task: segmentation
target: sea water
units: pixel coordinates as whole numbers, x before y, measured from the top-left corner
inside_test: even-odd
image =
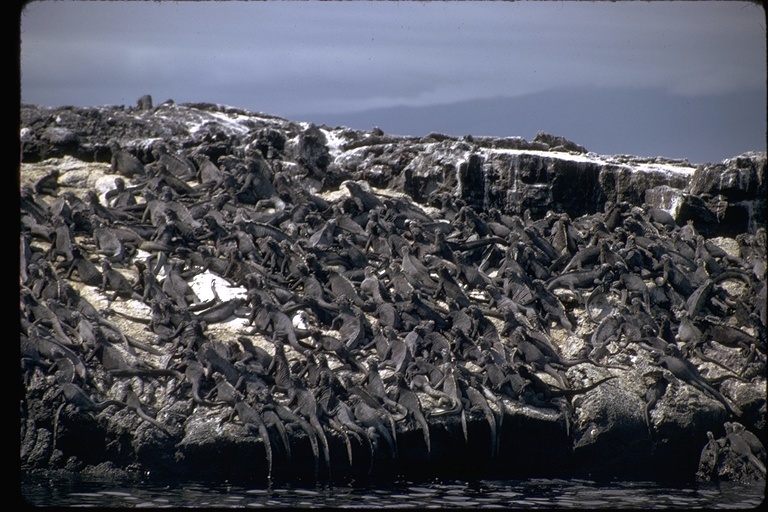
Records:
[[[38,477],[22,477],[21,494],[26,505],[63,507],[74,506],[112,508],[246,508],[466,508],[615,509],[752,509],[761,505],[765,497],[765,484],[742,485],[733,483],[669,485],[646,481],[594,481],[583,479],[466,480],[435,480],[417,481],[403,480],[359,486],[353,485],[252,487],[225,483],[181,482],[122,484],[83,481],[79,479],[50,479]]]

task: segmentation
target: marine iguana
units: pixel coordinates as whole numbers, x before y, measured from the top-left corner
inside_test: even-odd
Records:
[[[188,358],[179,365],[184,367],[184,381],[191,385],[191,396],[194,403],[211,407],[218,405],[203,398],[200,394],[203,385],[203,381],[206,377],[205,373],[205,369],[201,363],[195,359],[191,358]],[[180,380],[176,387],[177,388],[182,385],[182,381]]]
[[[618,263],[614,266],[618,275],[618,279],[611,286],[612,288],[622,286],[621,297],[623,303],[627,303],[627,298],[633,295],[639,294],[642,298],[646,311],[650,311],[651,307],[650,300],[650,292],[643,278],[639,275],[630,271],[624,263]]]
[[[367,429],[368,436],[372,443],[377,444],[377,438],[383,438],[389,449],[390,458],[395,459],[397,458],[396,438],[387,429],[375,409],[356,393],[351,392],[348,398],[350,402],[356,420]]]
[[[566,254],[575,255],[584,244],[581,236],[571,222],[571,220],[567,213],[562,213],[555,221],[552,225],[550,231],[550,243],[557,253],[561,255]]]
[[[470,405],[468,410],[481,412],[489,426],[490,436],[491,457],[498,456],[501,432],[501,427],[503,423],[504,410],[503,405],[499,403],[499,409],[498,418],[494,410],[489,406],[487,397],[464,378],[458,380],[460,388],[464,393]]]
[[[438,361],[441,363],[445,361],[446,356],[451,353],[452,341],[445,335],[441,332],[437,331],[432,328],[423,334],[424,342],[425,345],[428,350],[430,360],[434,360],[436,365]]]
[[[431,294],[437,289],[438,283],[432,278],[428,269],[417,259],[412,255],[409,246],[405,245],[400,248],[401,261],[400,269],[413,287],[417,289],[423,290]]]
[[[313,393],[317,401],[319,415],[324,419],[326,423],[342,437],[347,450],[347,456],[350,468],[354,466],[352,446],[350,440],[350,435],[356,439],[358,443],[362,444],[362,439],[357,431],[362,429],[350,429],[337,420],[335,413],[342,401],[343,396],[346,394],[346,390],[330,370],[328,371],[321,371],[317,384],[313,386],[312,394]],[[365,431],[363,435],[367,438]]]
[[[220,342],[206,341],[198,350],[196,354],[197,359],[205,369],[205,373],[209,378],[214,372],[218,372],[224,376],[230,384],[234,386],[236,389],[240,387],[243,381],[243,376],[230,360],[221,354],[217,349],[221,347]]]
[[[388,328],[396,332],[403,330],[403,321],[396,305],[388,302],[377,304],[373,315],[376,320],[372,327],[378,325],[381,329]],[[373,344],[373,339],[366,346]]]
[[[170,173],[180,179],[189,180],[195,179],[197,174],[197,170],[194,164],[187,158],[177,153],[171,153],[166,144],[160,142],[153,146],[151,153],[156,163],[162,165],[167,168]]]
[[[666,210],[644,203],[641,207],[645,212],[647,214],[648,220],[663,228],[665,231],[670,232],[674,231],[677,227],[674,217]]]
[[[287,395],[294,384],[291,369],[285,351],[283,343],[279,340],[273,340],[275,351],[270,365],[267,369],[267,373],[272,375],[276,389]]]
[[[41,199],[39,194],[35,191],[33,186],[23,182],[20,187],[20,211],[31,216],[35,224],[46,225],[49,221],[50,207],[45,200]],[[59,216],[67,218],[63,214]]]
[[[207,325],[225,322],[234,316],[242,318],[248,318],[251,312],[241,307],[245,301],[242,297],[236,297],[225,301],[220,301],[206,308],[198,313],[193,313],[197,320]]]
[[[414,420],[420,427],[422,431],[427,451],[427,458],[429,458],[431,453],[431,445],[429,427],[420,402],[416,394],[410,388],[403,373],[399,372],[393,374],[395,386],[394,399],[408,411],[408,416]]]
[[[441,389],[451,400],[455,405],[449,412],[453,414],[459,414],[465,443],[468,443],[468,433],[466,419],[466,411],[467,407],[465,401],[469,401],[463,398],[456,373],[455,362],[451,354],[450,350],[444,350],[444,361],[441,365],[441,370],[443,374],[442,378],[436,383],[435,387]],[[491,453],[492,458],[495,454],[495,447],[492,440]]]
[[[141,188],[141,187],[127,187],[123,178],[115,178],[115,188],[108,190],[104,193],[104,199],[107,203],[107,207],[111,208],[115,208],[119,210],[124,210],[130,207],[135,207],[138,203],[136,200],[136,196]]]
[[[373,467],[374,445],[371,429],[374,427],[364,428],[359,425],[355,419],[353,409],[342,399],[338,399],[336,403],[335,407],[331,412],[333,416],[341,426],[356,434],[360,439],[364,438],[369,448],[370,458],[368,473],[370,475]]]
[[[24,268],[24,272],[20,272],[20,279],[22,286],[31,290],[32,296],[42,300],[54,299],[63,305],[78,301],[78,292],[58,274],[51,263],[43,259],[39,259],[36,263],[30,263]],[[24,277],[25,271],[29,273]]]
[[[710,479],[711,475],[715,473],[720,463],[721,452],[725,444],[723,439],[719,440],[715,439],[712,431],[707,431],[707,443],[702,450],[699,457],[699,463],[696,475],[697,479],[706,480]]]
[[[61,384],[52,397],[53,401],[59,396],[63,395],[64,401],[58,406],[54,415],[53,440],[51,441],[54,449],[58,438],[58,428],[60,415],[61,411],[67,404],[71,404],[76,410],[89,413],[100,412],[111,406],[116,406],[122,409],[128,406],[126,403],[116,400],[110,399],[100,402],[94,401],[78,384],[66,382]]]
[[[175,437],[176,433],[171,429],[148,414],[138,396],[131,388],[128,388],[126,392],[125,402],[126,406],[134,410],[139,417],[145,421],[153,425],[171,437]]]
[[[368,330],[367,325],[367,321],[364,316],[364,313],[351,302],[346,295],[341,295],[336,299],[339,306],[339,314],[331,321],[331,328],[338,330],[342,341],[348,350],[355,351],[364,342]]]
[[[187,282],[182,273],[184,264],[183,260],[172,260],[169,265],[166,265],[166,277],[162,280],[161,290],[179,306],[183,308],[189,308],[191,304],[201,302],[193,288]]]
[[[504,294],[494,285],[487,285],[485,289],[490,298],[488,306],[495,309],[482,310],[485,315],[489,314],[505,320],[511,315],[516,322],[525,325],[531,329],[540,325],[538,314],[534,308],[529,306],[536,300],[528,287],[522,283],[515,283],[509,286],[512,293],[512,298]],[[526,303],[524,304],[514,299],[516,299]]]
[[[644,414],[644,420],[648,429],[649,435],[653,436],[651,421],[650,412],[655,406],[658,401],[665,393],[669,383],[666,375],[660,370],[655,369],[643,374],[643,377],[647,386],[644,398],[645,403],[643,412]]]
[[[129,363],[123,355],[114,347],[106,341],[103,337],[96,338],[96,345],[86,359],[85,362],[90,361],[94,356],[100,361],[101,365],[110,375],[122,377],[129,376],[149,376],[154,377],[165,376],[176,377],[179,381],[183,378],[180,373],[172,369],[155,368],[144,362],[138,360],[134,363]]]
[[[322,249],[330,247],[334,245],[337,228],[337,221],[335,218],[331,218],[326,220],[323,226],[313,232],[307,240],[307,246],[310,248],[317,248]]]
[[[69,224],[61,217],[55,217],[53,220],[53,229],[51,233],[51,245],[46,257],[55,262],[58,256],[64,256],[64,263],[72,262],[75,257],[74,252],[75,243],[74,238],[74,234]]]
[[[273,409],[279,418],[285,423],[289,425],[294,424],[301,428],[307,436],[313,455],[315,481],[317,479],[319,466],[320,452],[316,433],[313,427],[301,416],[293,412],[286,406],[276,401],[268,389],[263,389],[258,392],[257,397],[260,403]]]
[[[292,348],[303,355],[315,347],[302,344],[299,340],[299,335],[290,317],[282,310],[270,302],[262,302],[259,295],[252,295],[253,310],[249,316],[249,324],[254,324],[253,332],[259,331],[263,333],[270,333],[273,341],[286,339]],[[310,336],[310,332],[302,333],[302,337]]]
[[[86,207],[83,211],[83,215],[88,217],[88,221],[85,222],[86,225],[91,227],[89,221],[95,217],[97,217],[109,223],[113,223],[119,221],[135,222],[137,220],[130,208],[122,209],[118,209],[103,205],[100,197],[95,190],[89,189],[84,193],[84,202]]]
[[[269,224],[251,221],[243,218],[236,217],[233,221],[233,225],[241,229],[250,235],[255,240],[268,236],[270,236],[279,242],[286,241],[291,244],[295,243],[294,238],[278,228]]]
[[[668,254],[662,254],[660,262],[663,270],[662,276],[661,285],[668,285],[683,297],[690,297],[695,289],[688,278],[688,273],[680,269],[672,260]]]
[[[502,341],[498,330],[493,322],[485,316],[479,307],[473,305],[467,310],[472,320],[472,328],[469,335],[477,339],[479,344],[482,343],[493,348],[494,351],[501,355],[502,359],[506,361],[509,355],[507,349]]]
[[[448,303],[450,309],[465,309],[471,305],[471,301],[464,292],[460,285],[450,273],[446,265],[438,265],[438,281],[437,286],[432,295],[433,299],[439,299]]]
[[[338,338],[323,334],[320,330],[316,329],[312,331],[311,336],[319,350],[321,349],[328,353],[332,353],[343,363],[348,365],[352,369],[356,369],[362,372],[367,372],[366,368],[355,356],[346,345],[341,342]]]
[[[430,384],[429,379],[423,374],[417,373],[411,375],[409,387],[413,391],[421,391],[436,400],[438,407],[447,402],[449,404],[447,409],[443,411],[431,410],[426,413],[430,416],[441,416],[445,414],[459,414],[463,409],[460,399]]]
[[[524,378],[523,373],[527,370],[521,364],[518,371],[518,366],[504,362],[495,362],[490,351],[484,349],[483,354],[482,365],[485,370],[485,374],[480,382],[489,387],[491,391],[498,392],[516,402],[536,407],[547,408],[559,410],[558,406],[540,397],[542,387],[539,379],[529,371],[529,378]],[[539,385],[539,389],[535,389],[535,385]]]
[[[713,397],[722,403],[729,414],[738,417],[742,416],[742,412],[736,405],[732,405],[726,398],[705,379],[701,375],[696,367],[689,361],[681,357],[679,350],[673,345],[668,345],[663,353],[653,352],[654,358],[660,365],[668,370],[679,379],[707,394]]]
[[[82,380],[86,380],[87,374],[87,370],[84,363],[74,351],[58,341],[52,334],[39,325],[38,321],[30,323],[24,319],[22,322],[22,329],[21,334],[25,335],[24,342],[24,358],[32,362],[40,363],[41,358],[54,362],[61,358],[65,358],[70,360],[78,375]]]
[[[713,340],[723,345],[734,348],[740,348],[744,350],[748,350],[754,346],[763,353],[766,353],[766,346],[765,341],[751,335],[743,329],[727,324],[721,321],[713,321],[706,316],[701,323],[703,330],[703,334],[704,338]]]
[[[408,348],[411,354],[415,357],[421,356],[424,349],[424,340],[423,335],[430,327],[434,329],[434,324],[428,327],[427,322],[421,322],[414,326],[403,338],[403,342]]]
[[[546,282],[546,289],[550,291],[557,289],[566,288],[576,295],[580,302],[584,302],[580,289],[592,289],[598,284],[611,269],[611,266],[607,264],[601,264],[598,268],[590,270],[579,270],[561,274],[552,278]]]
[[[136,291],[141,295],[143,303],[155,303],[167,297],[160,283],[157,279],[156,274],[149,268],[145,262],[139,259],[134,259],[133,263],[137,270],[138,278],[135,287]]]
[[[243,394],[239,391],[228,381],[224,375],[219,372],[214,370],[211,376],[215,383],[215,385],[206,396],[206,398],[210,398],[215,393],[219,404],[225,404],[234,407],[238,402],[243,400],[244,398]]]
[[[573,332],[573,325],[569,319],[563,305],[557,296],[551,292],[541,279],[533,279],[531,283],[534,289],[534,292],[543,311],[541,324],[548,328],[550,320],[557,320],[564,329],[569,332]]]
[[[20,295],[20,302],[21,310],[25,317],[36,325],[41,325],[52,329],[51,336],[59,343],[65,346],[74,347],[74,343],[64,330],[66,323],[58,318],[60,317],[47,305],[48,302],[55,303],[55,301],[48,299],[40,301],[36,299],[29,288],[22,287]]]
[[[765,453],[765,449],[759,439],[750,432],[745,430],[743,426],[737,422],[727,422],[724,424],[726,431],[726,447],[734,454],[736,458],[752,464],[764,478],[766,476]]]
[[[551,266],[553,262],[557,260],[559,254],[556,248],[543,236],[532,226],[524,226],[522,229],[516,228],[516,232],[519,236],[522,234],[524,238],[530,241],[532,245],[542,257],[535,258],[542,267],[547,268]],[[532,250],[530,254],[532,255],[536,252]]]
[[[380,419],[386,419],[390,426],[393,455],[393,459],[397,452],[397,445],[396,422],[405,418],[408,413],[406,408],[389,397],[384,387],[383,381],[378,371],[378,367],[374,359],[369,361],[369,370],[363,382],[359,385],[355,384],[350,378],[345,376],[343,380],[349,396],[354,394],[366,403],[377,414]],[[370,428],[373,425],[365,425]]]
[[[268,478],[271,482],[273,463],[272,442],[266,424],[260,414],[252,407],[244,401],[239,401],[234,405],[234,410],[247,430],[254,430],[258,431],[265,449],[266,457],[268,465]]]
[[[405,371],[406,367],[414,360],[414,355],[409,346],[405,343],[403,339],[396,335],[389,336],[389,346],[384,355],[384,359],[380,362],[382,367],[389,367],[400,372]]]
[[[570,399],[575,396],[584,394],[595,389],[604,383],[619,377],[612,375],[599,379],[591,384],[578,388],[571,388],[563,389],[546,383],[524,366],[519,366],[518,371],[523,378],[530,382],[523,394],[534,392],[546,400],[550,400],[556,398],[563,398]]]
[[[286,427],[284,422],[276,412],[276,408],[274,404],[266,404],[258,401],[252,402],[252,407],[259,413],[267,426],[272,427],[276,430],[282,442],[286,457],[289,461],[291,458],[291,446]]]
[[[145,167],[139,159],[127,150],[122,148],[118,142],[114,139],[110,139],[107,144],[112,153],[110,163],[111,171],[127,178],[140,177],[146,175]]]
[[[563,273],[567,273],[573,270],[582,270],[586,267],[594,267],[595,263],[600,263],[601,245],[606,245],[608,242],[602,241],[597,245],[589,245],[580,249],[574,254],[566,252],[566,253],[553,262],[551,269],[553,271],[559,260],[568,257],[566,265],[558,272]]]
[[[293,381],[288,393],[289,405],[294,405],[294,412],[303,416],[308,420],[320,441],[327,470],[330,476],[330,458],[328,442],[323,428],[320,422],[321,411],[313,393],[302,385],[297,379],[291,379]]]
[[[366,304],[365,300],[361,297],[357,291],[358,287],[349,279],[335,270],[327,269],[327,281],[331,292],[338,301],[341,296],[345,296],[355,306],[359,308],[365,308]]]
[[[378,277],[375,270],[372,266],[369,265],[364,268],[364,278],[360,284],[360,289],[365,295],[366,302],[370,301],[374,304],[380,304],[386,302],[391,302],[392,298],[388,290]],[[306,293],[306,286],[305,288],[305,295]]]
[[[200,197],[204,192],[204,190],[197,189],[188,184],[186,179],[174,174],[165,163],[160,162],[151,165],[148,169],[148,173],[152,174],[154,179],[160,188],[167,187],[171,189],[177,194],[182,197]]]
[[[564,371],[556,369],[553,365],[562,365],[560,360],[551,360],[534,344],[527,339],[524,334],[522,328],[518,328],[511,334],[512,342],[516,349],[515,354],[520,356],[523,362],[530,366],[535,371],[543,371],[550,375],[564,388],[568,387],[565,378]]]
[[[128,298],[140,301],[143,301],[143,296],[136,291],[133,284],[120,272],[114,269],[106,258],[102,260],[102,280],[99,289],[104,293],[110,291],[114,292],[112,296],[109,300],[114,301],[117,297]]]
[[[434,322],[434,328],[442,331],[449,328],[449,322],[444,318],[448,315],[449,311],[435,304],[428,298],[421,298],[418,292],[408,294],[402,301],[396,303],[395,305],[401,315],[409,314],[416,319],[416,323],[430,321]]]

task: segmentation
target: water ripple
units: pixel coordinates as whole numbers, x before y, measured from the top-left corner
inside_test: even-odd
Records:
[[[686,486],[666,486],[650,482],[614,482],[603,484],[581,479],[481,480],[471,482],[458,481],[396,482],[368,487],[328,486],[320,488],[287,487],[281,488],[246,488],[228,484],[191,483],[128,485],[124,488],[114,484],[77,483],[28,477],[22,481],[22,494],[29,504],[35,506],[65,506],[147,508],[207,507],[226,508],[440,508],[459,509],[519,508],[600,509],[674,508],[683,509],[698,508],[719,509],[752,508],[759,506],[765,498],[765,485],[746,486],[726,483],[718,485]]]

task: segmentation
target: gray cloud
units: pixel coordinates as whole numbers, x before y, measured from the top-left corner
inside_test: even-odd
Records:
[[[49,105],[133,104],[139,96],[149,93],[158,101],[208,101],[287,116],[298,113],[349,112],[396,106],[419,107],[498,97],[511,97],[570,88],[621,88],[652,89],[683,97],[736,94],[740,91],[765,91],[766,78],[764,14],[758,5],[746,2],[465,2],[176,2],[44,0],[28,4],[21,16],[21,101]]]

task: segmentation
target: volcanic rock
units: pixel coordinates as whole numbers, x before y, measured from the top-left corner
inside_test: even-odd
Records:
[[[746,153],[719,163],[691,164],[685,160],[595,154],[562,137],[539,133],[535,139],[445,136],[404,137],[296,122],[261,113],[206,103],[157,105],[144,95],[135,107],[21,107],[20,347],[22,372],[21,465],[23,471],[121,472],[229,479],[344,479],[401,474],[503,474],[521,476],[695,477],[703,447],[735,420],[766,442],[765,153]],[[397,456],[392,458],[380,433],[369,439],[330,420],[339,400],[352,407],[351,391],[366,384],[363,368],[380,367],[387,397],[396,403],[391,347],[399,340],[411,345],[403,377],[426,376],[432,388],[415,391],[432,435],[429,453],[419,424],[393,404],[379,406],[381,425],[396,432]],[[593,260],[583,255],[583,272],[600,268],[597,247],[621,259],[601,280],[550,289],[563,311],[559,319],[545,313],[552,305],[534,292],[533,279],[554,279],[580,251],[592,248]],[[110,139],[139,159],[149,175],[125,178],[122,193],[133,194],[132,206],[113,206],[117,175],[112,174]],[[361,297],[337,296],[330,275],[340,275],[358,292],[364,276],[373,275],[386,292],[389,310]],[[197,176],[176,187],[156,159],[158,144],[197,167]],[[122,297],[104,285],[85,285],[89,272],[100,272],[102,259],[126,255],[110,263],[134,288]],[[489,360],[497,359],[511,381],[516,367],[528,375],[514,397],[492,384]],[[467,308],[429,287],[446,270],[472,303]],[[717,394],[658,362],[679,353]],[[110,255],[100,254],[94,227],[109,228],[126,250]],[[341,309],[359,321],[354,346],[339,348]],[[315,390],[320,431],[299,403],[294,385]],[[445,398],[444,365],[455,365],[462,401]],[[548,364],[518,349],[515,336],[521,332],[540,348]],[[274,364],[278,339],[285,339],[288,381],[282,381]],[[250,403],[265,423],[238,418],[232,400]],[[695,292],[682,296],[683,284],[665,270],[666,255]],[[492,302],[487,286],[497,287],[516,305],[503,307]],[[405,247],[421,264],[411,273],[401,272]],[[202,315],[230,299],[230,318]],[[687,316],[703,334],[692,338],[680,327]],[[669,212],[676,224],[654,221],[653,208]],[[640,279],[633,289],[620,276],[624,267]],[[468,404],[479,395],[491,413]],[[385,327],[396,313],[403,328]],[[328,458],[323,452],[320,433],[328,438]],[[494,427],[499,451],[490,450]],[[223,377],[235,391],[216,383]]]

